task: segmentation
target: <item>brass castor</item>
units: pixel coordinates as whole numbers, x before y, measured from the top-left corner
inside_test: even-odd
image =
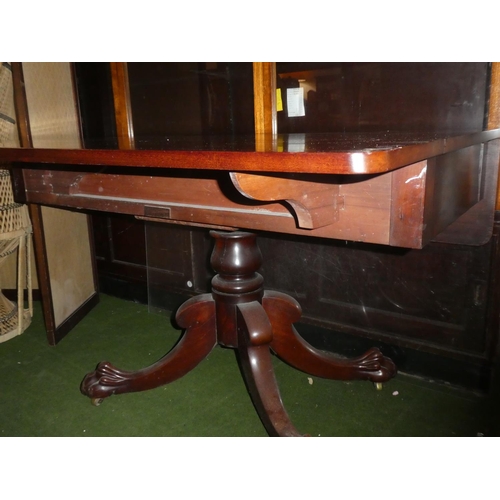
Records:
[[[104,400],[104,398],[92,398],[91,400],[91,404],[94,406],[99,406]]]
[[[383,383],[379,382],[375,382],[374,385],[376,389],[376,390],[381,391],[383,388]]]

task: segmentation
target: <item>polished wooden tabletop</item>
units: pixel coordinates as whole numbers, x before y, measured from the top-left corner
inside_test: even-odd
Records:
[[[390,171],[412,163],[477,144],[490,141],[500,137],[500,129],[496,129],[457,136],[443,134],[426,136],[421,134],[380,132],[376,133],[294,134],[271,136],[197,137],[169,137],[140,141],[133,150],[95,149],[62,149],[60,137],[57,148],[0,148],[0,162],[10,162],[118,167],[122,166],[231,171],[324,174],[375,174]]]

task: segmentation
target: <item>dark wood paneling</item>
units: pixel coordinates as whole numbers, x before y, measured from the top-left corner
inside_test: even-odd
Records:
[[[456,356],[482,356],[486,349],[485,327],[490,263],[491,243],[481,247],[474,247],[431,244],[424,249],[407,251],[352,243],[301,241],[285,238],[280,239],[260,236],[260,243],[264,257],[263,273],[268,287],[288,293],[300,300],[306,318],[338,330],[386,340],[393,336],[395,342],[436,352],[457,351]]]
[[[79,99],[82,131],[86,148],[114,148],[118,147],[116,128],[114,116],[113,97],[111,85],[110,63],[100,62],[102,63],[74,63],[76,87]]]
[[[127,279],[137,282],[146,282],[147,276],[145,267],[146,261],[146,251],[144,231],[144,225],[132,217],[126,216],[93,213],[93,226],[96,245],[97,264],[99,275],[104,275]]]
[[[306,117],[288,118],[285,111],[278,113],[278,132],[322,132],[371,130],[384,131],[394,130],[420,132],[468,132],[482,129],[485,122],[490,65],[486,63],[361,63],[277,63],[278,87],[299,87],[299,79],[315,79],[316,89],[306,97]]]
[[[208,284],[206,274],[209,268],[204,265],[204,250],[203,241],[199,239],[200,230],[194,230],[189,227],[165,227],[164,223],[145,222],[146,234],[148,276],[148,287],[158,289],[165,289],[176,292],[193,294],[196,290],[205,290]],[[205,274],[202,273],[205,267]]]
[[[162,223],[146,222],[124,215],[112,215],[94,213],[93,217],[98,271],[100,276],[133,282],[140,286],[188,294],[207,290],[209,278],[208,258],[209,246],[208,231],[200,229],[193,229],[187,226],[173,226]]]
[[[253,106],[253,84],[252,63],[212,63],[178,62],[176,63],[128,63],[128,69],[135,138],[162,137],[189,135],[209,135],[253,133],[254,129]],[[137,140],[136,147],[141,148],[141,143]]]

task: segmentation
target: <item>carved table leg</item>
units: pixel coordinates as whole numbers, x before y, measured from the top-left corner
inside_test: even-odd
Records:
[[[254,405],[266,429],[271,436],[296,436],[300,435],[291,422],[283,405],[273,370],[271,354],[269,346],[273,336],[270,322],[261,304],[263,293],[263,277],[256,272],[261,266],[262,257],[254,234],[242,232],[224,233],[212,230],[211,234],[215,239],[215,245],[211,260],[212,267],[218,274],[212,279],[212,292],[216,305],[218,342],[223,345],[237,349],[242,373]]]
[[[200,363],[210,352],[216,344],[215,319],[215,304],[210,294],[205,294],[188,300],[179,310],[176,317],[178,324],[186,330],[180,342],[164,357],[149,367],[136,371],[127,371],[116,368],[109,362],[100,362],[95,371],[86,375],[81,385],[81,392],[93,399],[94,404],[98,404],[105,398],[114,394],[143,391],[158,387],[171,382],[183,376]]]
[[[261,304],[258,301],[239,305],[237,318],[239,341],[238,351],[243,374],[254,404],[265,427],[270,436],[282,436],[286,437],[301,436],[293,425],[283,405],[274,373],[269,345],[273,335],[271,325]]]
[[[397,371],[393,361],[382,355],[378,349],[372,348],[359,357],[348,359],[341,359],[332,354],[324,352],[314,348],[301,337],[294,328],[293,323],[298,321],[301,316],[301,309],[299,304],[292,298],[287,295],[278,292],[266,291],[263,300],[263,306],[270,320],[273,330],[273,338],[271,347],[278,356],[292,366],[309,374],[323,378],[341,380],[369,380],[375,383],[382,383],[395,376]]]

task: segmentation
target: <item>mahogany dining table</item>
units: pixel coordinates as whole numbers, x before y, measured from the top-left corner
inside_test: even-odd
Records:
[[[186,301],[176,313],[176,322],[185,330],[179,343],[154,365],[135,371],[122,370],[105,361],[85,376],[79,389],[97,405],[111,395],[151,389],[172,382],[193,369],[219,344],[237,350],[242,373],[258,414],[270,436],[302,436],[290,420],[281,398],[272,365],[273,353],[290,365],[313,376],[337,380],[368,380],[379,386],[396,375],[395,364],[374,347],[359,357],[346,359],[315,348],[302,339],[293,326],[302,317],[299,302],[284,293],[266,290],[259,271],[262,261],[255,232],[268,232],[353,241],[419,249],[431,241],[480,245],[491,235],[500,152],[500,129],[457,135],[377,132],[324,134],[302,134],[219,137],[166,137],[141,141],[134,150],[39,148],[0,148],[0,164],[11,169],[16,202],[88,211],[92,210],[133,215],[144,220],[208,228],[214,240],[212,292],[198,295]]]

